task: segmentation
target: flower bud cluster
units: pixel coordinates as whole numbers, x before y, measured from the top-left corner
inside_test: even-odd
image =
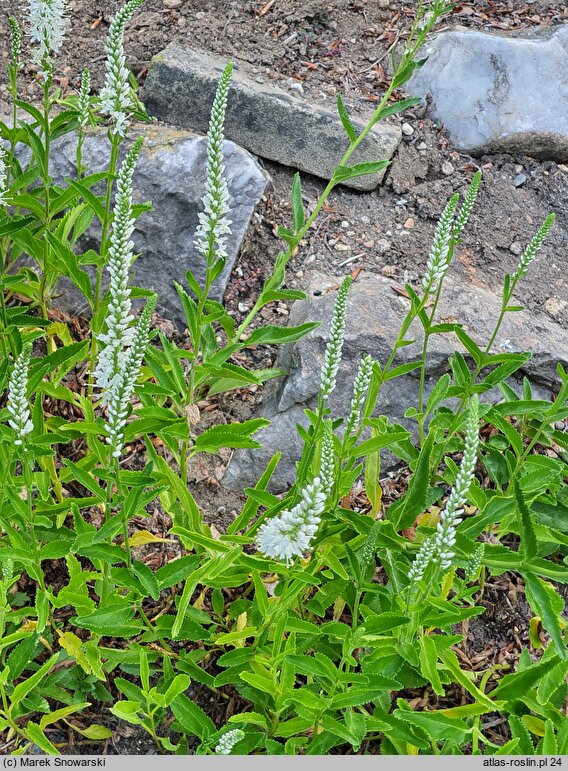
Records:
[[[451,249],[454,232],[454,217],[459,198],[459,194],[455,194],[449,201],[444,210],[437,225],[429,257],[426,268],[426,272],[422,282],[425,289],[435,291],[447,272],[451,259]]]
[[[52,57],[62,48],[66,23],[64,15],[64,5],[63,0],[28,0],[28,34],[32,42],[37,44],[32,53],[32,60],[39,68],[40,73],[46,80],[51,74],[52,66]]]
[[[10,46],[12,63],[15,67],[19,67],[21,52],[21,31],[17,19],[9,16],[8,21],[10,28]]]
[[[227,732],[220,737],[218,743],[215,748],[215,753],[219,755],[229,755],[236,744],[245,737],[245,732],[240,729],[234,729]]]
[[[146,0],[129,0],[118,12],[114,17],[109,29],[106,44],[105,82],[100,94],[101,112],[109,117],[112,124],[111,133],[120,137],[124,137],[128,127],[130,116],[135,104],[132,95],[123,43],[125,27],[137,9],[143,4]]]
[[[370,383],[373,369],[373,358],[367,353],[363,358],[358,369],[354,382],[353,395],[351,402],[350,411],[345,430],[347,436],[359,427],[361,409],[366,398]]]
[[[515,283],[525,276],[528,271],[530,265],[534,259],[538,250],[541,246],[552,227],[555,221],[555,214],[551,213],[546,218],[541,226],[526,248],[520,259],[519,265],[512,277],[512,282]]]
[[[301,556],[310,549],[310,544],[319,526],[327,497],[320,480],[317,476],[311,484],[307,485],[302,491],[302,500],[289,511],[285,510],[261,526],[257,535],[256,542],[260,551],[267,556],[276,559],[284,559],[289,565],[294,556]]]
[[[226,216],[229,211],[229,196],[225,173],[225,167],[223,155],[224,125],[229,88],[232,74],[232,64],[228,63],[218,83],[211,113],[207,141],[206,193],[202,200],[205,210],[199,213],[199,223],[196,233],[195,247],[212,264],[218,258],[224,259],[227,255],[225,248],[226,238],[231,232],[230,228],[231,222]]]
[[[328,400],[335,387],[337,374],[341,360],[345,331],[347,304],[347,299],[352,280],[350,276],[346,276],[337,294],[331,324],[329,337],[325,353],[324,364],[322,369],[320,390],[321,398],[324,403]]]
[[[479,191],[482,176],[480,171],[476,171],[471,180],[470,185],[464,199],[464,201],[456,218],[454,228],[454,237],[458,237],[462,232],[468,221]]]
[[[335,463],[332,426],[330,422],[327,422],[324,427],[322,441],[320,467],[320,478],[322,489],[326,496],[330,495],[333,489],[335,478]]]
[[[8,204],[7,191],[7,178],[6,155],[6,151],[4,147],[0,145],[0,206],[5,206]]]
[[[435,553],[434,558],[443,570],[449,568],[454,554],[453,549],[456,538],[456,529],[461,521],[460,517],[463,513],[462,507],[467,500],[467,496],[474,474],[479,443],[479,414],[477,396],[473,396],[469,404],[469,414],[466,427],[465,446],[462,461],[455,482],[445,506],[440,516],[435,537]]]
[[[85,68],[82,73],[78,99],[79,124],[82,131],[85,130],[89,122],[90,92],[91,82],[90,73],[88,68]]]
[[[28,344],[23,347],[21,352],[15,361],[11,377],[9,381],[7,410],[10,416],[8,423],[15,433],[14,445],[19,446],[23,444],[26,435],[30,433],[33,429],[27,394],[28,384],[28,371],[32,346]]]

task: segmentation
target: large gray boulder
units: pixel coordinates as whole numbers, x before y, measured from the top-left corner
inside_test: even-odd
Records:
[[[173,281],[185,284],[185,274],[189,268],[202,284],[205,270],[203,257],[195,249],[193,241],[205,188],[206,170],[206,139],[189,132],[161,125],[134,127],[132,137],[144,135],[144,144],[133,179],[133,200],[138,203],[149,201],[154,206],[153,211],[143,213],[137,221],[133,237],[135,250],[141,254],[132,268],[132,284],[158,292],[158,310],[175,323],[186,326]],[[230,200],[231,235],[227,240],[226,248],[228,255],[224,271],[214,284],[212,295],[221,300],[254,211],[270,179],[249,153],[232,142],[226,140],[223,149]],[[57,182],[76,177],[76,137],[66,136],[54,142],[50,172]],[[106,133],[96,132],[87,135],[83,149],[83,160],[90,174],[106,170],[110,151]],[[84,310],[75,290],[70,289],[58,302],[69,310]],[[99,248],[100,228],[91,226],[81,246]]]
[[[474,155],[503,151],[563,162],[568,161],[568,24],[555,29],[545,28],[530,37],[511,37],[475,31],[450,31],[439,34],[425,50],[428,60],[414,75],[406,87],[412,95],[431,99],[431,115],[446,126],[454,146]]]
[[[308,292],[308,300],[294,303],[289,322],[292,326],[310,320],[322,320],[320,327],[294,345],[283,348],[276,365],[288,371],[288,377],[268,386],[261,414],[271,419],[271,425],[256,434],[262,448],[255,450],[237,450],[226,472],[223,483],[232,490],[239,490],[255,484],[271,457],[280,450],[283,454],[272,481],[273,491],[283,491],[295,481],[295,465],[303,446],[296,430],[296,424],[308,425],[303,409],[316,406],[320,377],[338,283],[338,278],[314,273]],[[362,355],[368,353],[384,365],[390,354],[403,319],[409,309],[409,301],[393,290],[395,286],[391,280],[363,272],[351,288],[349,296],[344,351],[335,389],[329,403],[335,418],[348,415],[354,377]],[[558,378],[555,368],[558,361],[568,367],[568,332],[555,323],[523,311],[506,315],[493,352],[532,352],[533,358],[523,366],[521,374],[530,377],[538,398],[549,398]],[[486,290],[475,286],[467,287],[447,279],[437,315],[439,321],[462,322],[468,334],[483,347],[489,339],[500,311],[500,298]],[[385,383],[378,398],[378,412],[404,424],[403,416],[408,407],[417,405],[419,369],[410,374]],[[430,343],[426,376],[426,397],[442,374],[449,369],[448,358],[456,349],[463,350],[453,334],[432,336]],[[420,326],[415,323],[407,336],[417,342],[400,350],[395,361],[401,364],[420,358],[422,339]],[[392,467],[395,458],[384,457],[383,472]]]
[[[257,155],[328,180],[350,144],[338,116],[326,108],[310,104],[272,85],[255,82],[235,68],[228,104],[225,126],[226,136]],[[148,113],[170,124],[199,131],[206,131],[217,82],[226,62],[217,58],[174,45],[169,46],[152,59],[142,95]],[[377,124],[350,160],[350,164],[391,159],[401,139],[401,130],[397,125]],[[373,190],[385,176],[384,171],[344,183],[360,190]],[[361,130],[365,125],[354,121],[356,129]]]

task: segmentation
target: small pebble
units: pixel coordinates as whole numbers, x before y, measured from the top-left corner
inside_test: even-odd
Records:
[[[370,222],[370,217],[366,215],[362,215],[360,218],[360,221],[364,224],[369,224]]]
[[[454,173],[455,169],[452,163],[448,161],[444,161],[442,164],[441,169],[443,174],[447,176],[448,176]]]
[[[523,173],[520,173],[514,178],[513,183],[515,187],[519,187],[523,185],[526,181],[528,177],[527,176],[527,175]]]
[[[298,279],[299,278],[303,277],[304,273],[302,270],[300,270],[295,273],[295,275]]]
[[[405,123],[402,124],[402,133],[406,136],[411,136],[414,132],[414,128],[409,124],[405,122]]]
[[[415,223],[414,219],[410,216],[405,222],[403,226],[406,229],[411,229],[414,227]]]
[[[427,150],[427,144],[422,141],[416,145],[416,148],[421,151],[423,151]]]
[[[182,5],[182,0],[163,0],[163,5],[164,5],[168,8],[176,8]]]
[[[375,245],[376,249],[380,254],[384,254],[390,250],[392,245],[391,242],[385,239],[378,239]]]
[[[290,89],[297,92],[297,93],[302,94],[304,93],[304,89],[302,83],[299,83],[301,82],[295,80],[291,80],[288,84]]]
[[[386,265],[382,268],[381,272],[383,276],[390,277],[396,275],[397,269],[395,265]]]
[[[341,227],[345,229],[349,227],[350,225],[349,221],[345,220],[341,222]]]
[[[568,302],[567,302],[556,297],[550,297],[545,301],[544,306],[545,309],[553,318],[558,319],[568,310]]]
[[[239,312],[243,313],[248,311],[248,307],[247,304],[243,303],[238,303],[238,308]]]
[[[522,246],[519,242],[515,241],[510,245],[509,250],[513,255],[519,256],[522,254],[523,250]]]
[[[334,249],[337,251],[344,252],[351,251],[351,246],[340,242],[335,244]]]
[[[356,235],[355,231],[350,231],[352,230],[348,231],[347,231],[346,235],[351,238],[355,236]]]

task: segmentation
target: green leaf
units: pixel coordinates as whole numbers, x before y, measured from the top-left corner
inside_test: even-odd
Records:
[[[301,230],[305,221],[305,217],[302,198],[302,193],[301,180],[299,172],[296,172],[293,179],[291,195],[291,199],[293,216],[294,231],[297,235]]]
[[[350,166],[339,166],[334,170],[332,180],[335,185],[361,176],[378,173],[386,168],[390,165],[390,160],[382,160],[384,161],[361,163]]]
[[[50,741],[45,735],[40,726],[29,720],[24,731],[26,738],[34,743],[44,751],[50,755],[59,755],[59,751]]]
[[[538,683],[541,678],[557,664],[559,660],[558,655],[551,658],[535,663],[523,670],[504,676],[500,681],[496,689],[491,692],[492,698],[511,702],[522,699],[526,694],[528,690]]]
[[[284,344],[294,342],[300,339],[319,326],[321,322],[309,322],[296,326],[292,326],[282,327],[274,325],[267,325],[254,330],[248,339],[244,343],[247,347],[256,344]]]
[[[389,446],[392,443],[406,439],[411,435],[409,431],[396,431],[391,433],[378,435],[359,444],[351,452],[351,457],[356,458],[367,455]]]
[[[428,498],[430,471],[430,458],[435,436],[434,432],[430,431],[421,449],[417,465],[404,496],[390,506],[387,512],[387,519],[392,522],[396,531],[400,531],[411,526],[419,515],[425,510]]]
[[[10,696],[12,704],[16,704],[24,699],[45,677],[54,665],[59,657],[59,654],[55,654],[48,659],[35,673],[24,681],[20,683],[15,687]]]
[[[424,635],[419,638],[420,658],[420,664],[421,672],[425,679],[430,682],[435,694],[442,697],[445,693],[443,688],[441,682],[437,666],[438,656],[438,652],[433,639],[428,635]]]
[[[531,608],[540,616],[543,627],[547,631],[554,643],[558,656],[564,660],[568,658],[568,654],[563,637],[561,621],[564,604],[563,599],[550,583],[546,582],[530,573],[522,573],[525,582],[526,598]]]
[[[237,423],[226,425],[217,425],[213,426],[197,437],[193,448],[193,452],[205,452],[214,453],[223,448],[257,448],[261,446],[259,443],[251,438],[253,434],[270,424],[270,421],[262,418],[256,418],[241,423]]]
[[[134,613],[134,609],[131,605],[115,604],[100,608],[90,614],[83,616],[79,616],[75,618],[75,624],[101,635],[113,636],[114,631],[113,628],[125,625],[133,619]]]
[[[353,143],[357,138],[357,133],[343,102],[341,95],[338,92],[337,97],[337,109],[342,124],[351,143]]]
[[[9,669],[10,673],[10,679],[15,682],[33,660],[33,655],[37,646],[39,635],[32,633],[28,637],[17,644],[11,652],[6,661],[6,665]]]
[[[399,113],[407,109],[420,105],[422,102],[421,98],[417,97],[411,97],[385,106],[380,112],[380,119]]]
[[[463,721],[455,718],[451,718],[436,711],[428,712],[429,711],[416,712],[403,709],[396,709],[393,713],[396,717],[405,721],[424,730],[436,741],[452,740],[457,741],[461,744],[465,740],[465,736],[470,730],[467,724]]]
[[[139,561],[134,561],[132,565],[132,570],[139,579],[141,584],[155,602],[160,599],[160,590],[156,576],[150,568],[145,564]]]
[[[522,533],[521,543],[522,553],[525,560],[529,560],[537,555],[537,541],[532,520],[531,515],[526,504],[520,487],[514,479],[513,486],[520,516],[521,533]]]
[[[205,742],[209,737],[218,731],[212,721],[196,703],[184,695],[178,695],[171,704],[171,709],[184,732],[191,736],[196,736]]]

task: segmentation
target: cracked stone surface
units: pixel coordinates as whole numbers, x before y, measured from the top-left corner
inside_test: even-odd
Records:
[[[450,31],[439,34],[425,50],[428,59],[425,65],[414,74],[407,87],[410,94],[430,100],[432,117],[444,125],[457,148],[475,155],[497,152],[521,153],[532,157],[555,160],[565,163],[568,159],[568,24],[555,28],[539,28],[528,37],[514,37],[475,31]]]
[[[339,278],[315,273],[310,280],[307,300],[294,303],[289,320],[290,325],[316,320],[322,321],[321,326],[296,344],[282,348],[276,365],[289,373],[286,378],[268,383],[260,415],[271,419],[271,425],[261,430],[256,437],[263,447],[253,450],[237,450],[225,474],[224,483],[229,489],[238,490],[254,485],[275,452],[282,451],[282,457],[272,481],[272,489],[278,493],[295,482],[295,463],[300,457],[302,442],[296,430],[296,424],[308,425],[303,408],[316,408],[320,377]],[[408,310],[408,300],[394,291],[395,285],[390,279],[362,272],[350,290],[343,357],[329,405],[335,418],[348,415],[354,377],[362,356],[368,352],[383,365],[388,358],[402,321]],[[532,381],[535,398],[550,399],[558,385],[557,362],[568,367],[568,331],[548,319],[537,317],[526,311],[507,314],[493,349],[494,353],[532,351],[532,357],[508,383],[520,393],[523,375]],[[490,339],[500,308],[500,297],[480,287],[466,286],[447,277],[437,315],[439,322],[462,322],[467,333],[481,346]],[[419,369],[386,383],[381,390],[377,404],[377,412],[414,430],[415,424],[402,418],[408,407],[417,405]],[[448,358],[456,349],[464,351],[454,334],[432,336],[430,343],[426,374],[426,399],[441,375],[449,370]],[[399,350],[395,363],[402,364],[419,359],[422,342],[421,327],[415,322],[407,336],[416,342]],[[383,474],[398,463],[394,457],[385,453],[382,464]],[[501,401],[500,391],[496,390],[483,395],[485,400]]]
[[[133,199],[134,203],[151,202],[154,210],[142,213],[136,223],[132,238],[135,252],[141,254],[133,264],[131,284],[158,292],[158,311],[182,328],[186,326],[173,281],[186,285],[185,274],[189,268],[202,284],[204,277],[204,262],[193,243],[205,189],[206,167],[206,138],[193,133],[161,125],[133,127],[131,140],[142,133],[145,143],[133,177]],[[224,270],[213,285],[212,296],[221,300],[254,211],[269,181],[269,177],[247,151],[230,141],[226,141],[223,148],[230,201],[231,236],[227,240],[226,249],[228,253]],[[58,184],[69,178],[76,178],[76,137],[67,135],[55,141],[49,172]],[[83,149],[83,160],[90,174],[106,170],[110,153],[106,132],[98,131],[87,135]],[[59,306],[71,312],[87,312],[85,301],[73,286],[64,281],[65,295],[58,299]],[[98,249],[100,242],[100,228],[95,221],[82,239],[80,247]]]

